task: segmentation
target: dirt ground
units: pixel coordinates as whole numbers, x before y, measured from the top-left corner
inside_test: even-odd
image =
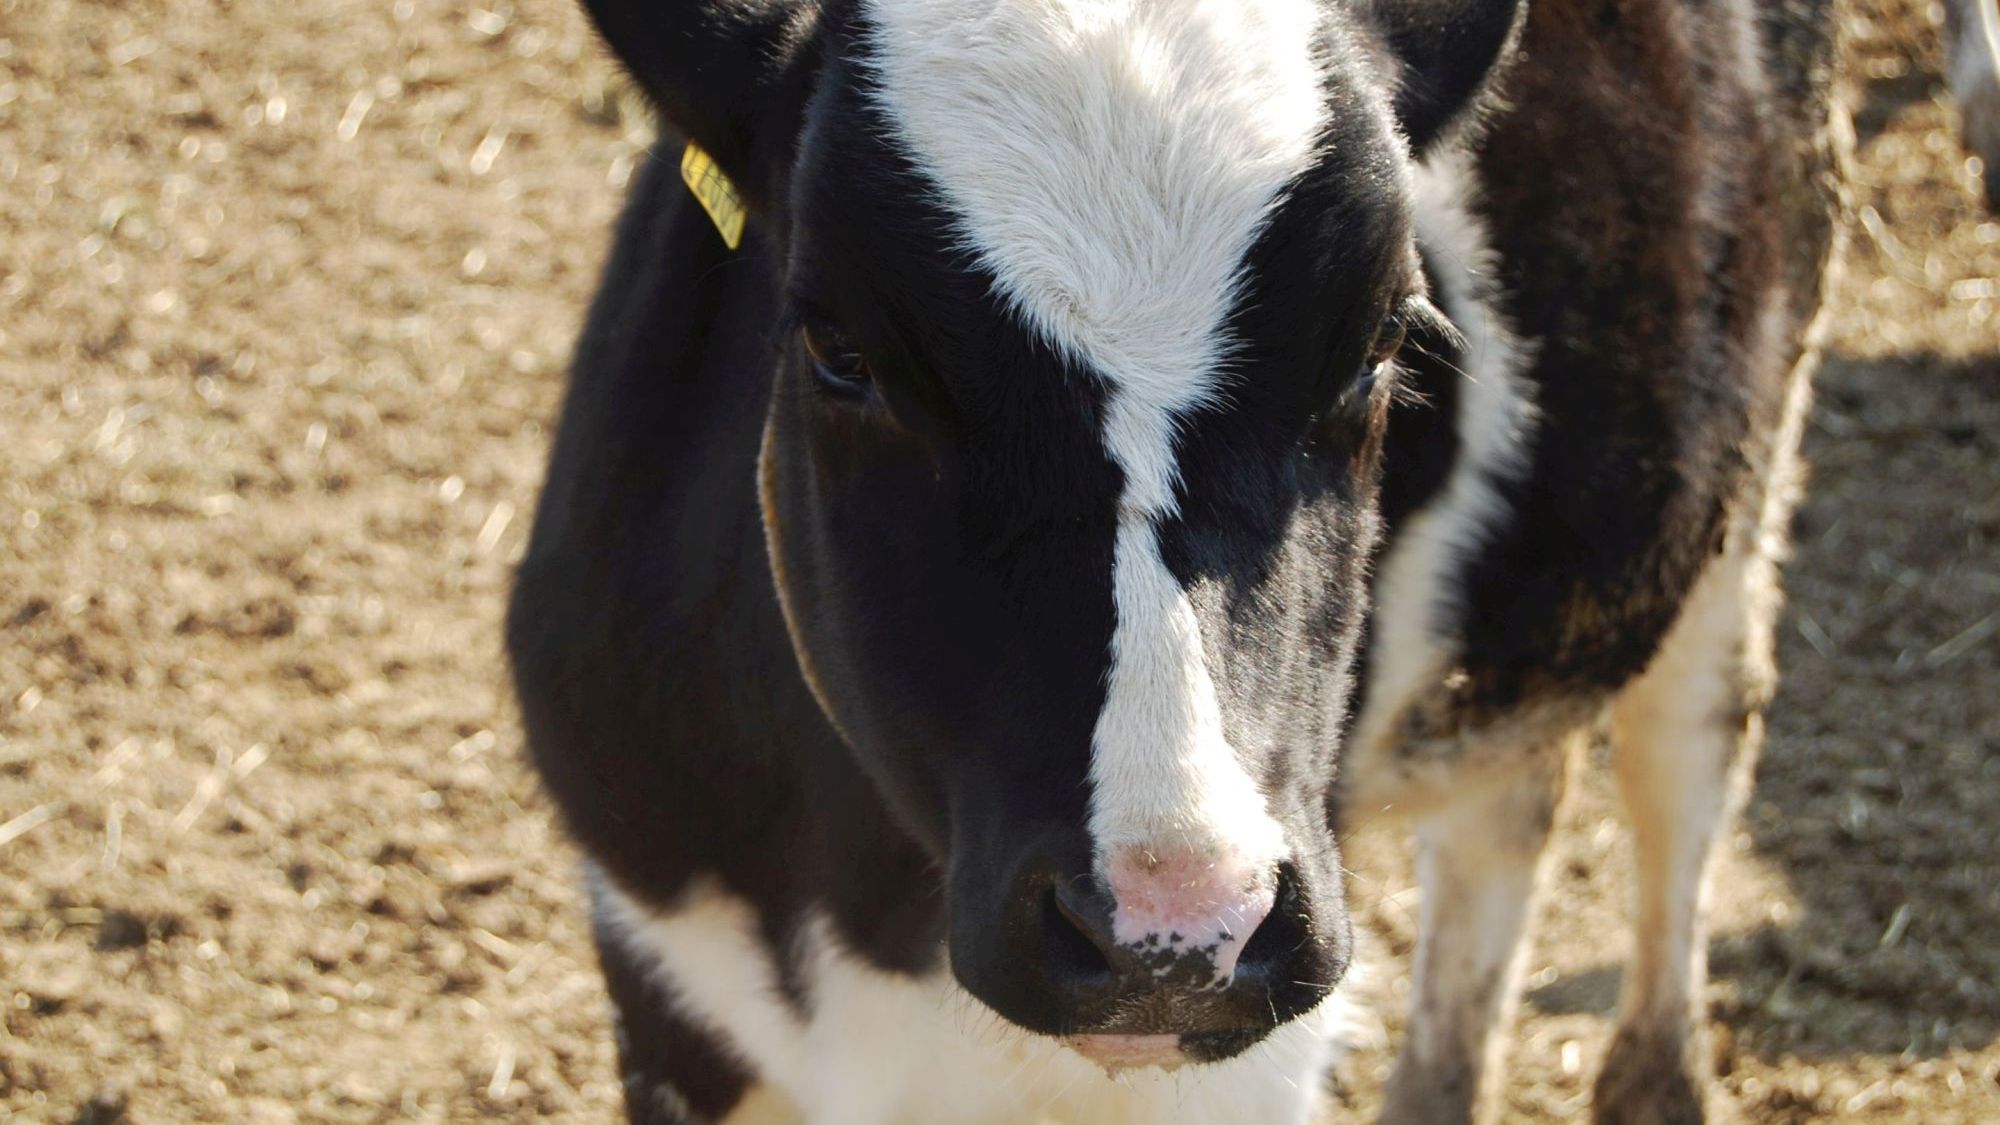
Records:
[[[563,0],[0,0],[0,1115],[25,1121],[607,1120],[618,1095],[602,999],[565,845],[524,767],[497,642],[503,595],[534,495],[565,362],[623,184],[649,134],[578,17]],[[1808,446],[1815,477],[1801,520],[1782,645],[1787,676],[1750,806],[1722,859],[1710,1006],[1723,1085],[1748,1120],[2000,1121],[2000,224],[1981,214],[1940,93],[1936,38],[1921,4],[1884,0],[1857,32],[1861,215]],[[1626,843],[1599,770],[1584,769],[1565,818],[1513,1050],[1510,1121],[1582,1117],[1625,947]],[[1408,953],[1414,900],[1387,839],[1361,841],[1356,897],[1390,953]],[[1377,1045],[1345,1066],[1349,1105],[1371,1107],[1389,1055]],[[1385,1010],[1408,988],[1389,967]]]

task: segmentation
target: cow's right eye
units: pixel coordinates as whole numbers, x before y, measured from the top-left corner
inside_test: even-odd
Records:
[[[872,378],[865,358],[850,338],[835,326],[821,321],[810,321],[801,327],[802,342],[814,367],[815,376],[823,387],[833,393],[849,396],[859,396],[867,390]]]
[[[1395,358],[1406,338],[1407,326],[1399,314],[1392,313],[1381,325],[1370,347],[1366,362],[1368,374],[1372,375],[1384,365]]]

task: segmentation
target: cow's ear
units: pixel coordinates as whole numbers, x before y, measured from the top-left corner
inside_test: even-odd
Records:
[[[1421,154],[1476,115],[1480,100],[1516,45],[1527,11],[1527,0],[1378,0],[1368,9],[1398,69],[1394,107],[1414,152]]]
[[[800,117],[817,28],[819,5],[808,0],[583,0],[607,43],[674,129],[707,151],[756,210],[768,205],[781,183]]]

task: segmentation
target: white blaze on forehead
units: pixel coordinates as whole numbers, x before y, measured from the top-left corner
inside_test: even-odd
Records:
[[[1092,828],[1100,860],[1114,848],[1175,839],[1274,859],[1281,844],[1262,797],[1226,742],[1192,607],[1159,555],[1156,525],[1176,511],[1175,432],[1183,414],[1217,398],[1230,349],[1226,325],[1242,285],[1245,256],[1285,189],[1311,163],[1327,111],[1314,51],[1318,15],[1310,0],[867,0],[876,101],[917,167],[937,186],[969,251],[995,276],[999,295],[1034,332],[1100,377],[1109,389],[1103,440],[1125,479],[1112,580],[1116,615],[1108,696],[1094,736]]]

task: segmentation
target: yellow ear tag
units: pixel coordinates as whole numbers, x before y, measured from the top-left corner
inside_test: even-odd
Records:
[[[740,245],[746,219],[746,210],[734,185],[705,150],[691,141],[686,147],[680,166],[682,178],[693,195],[706,211],[726,246],[733,251]]]

